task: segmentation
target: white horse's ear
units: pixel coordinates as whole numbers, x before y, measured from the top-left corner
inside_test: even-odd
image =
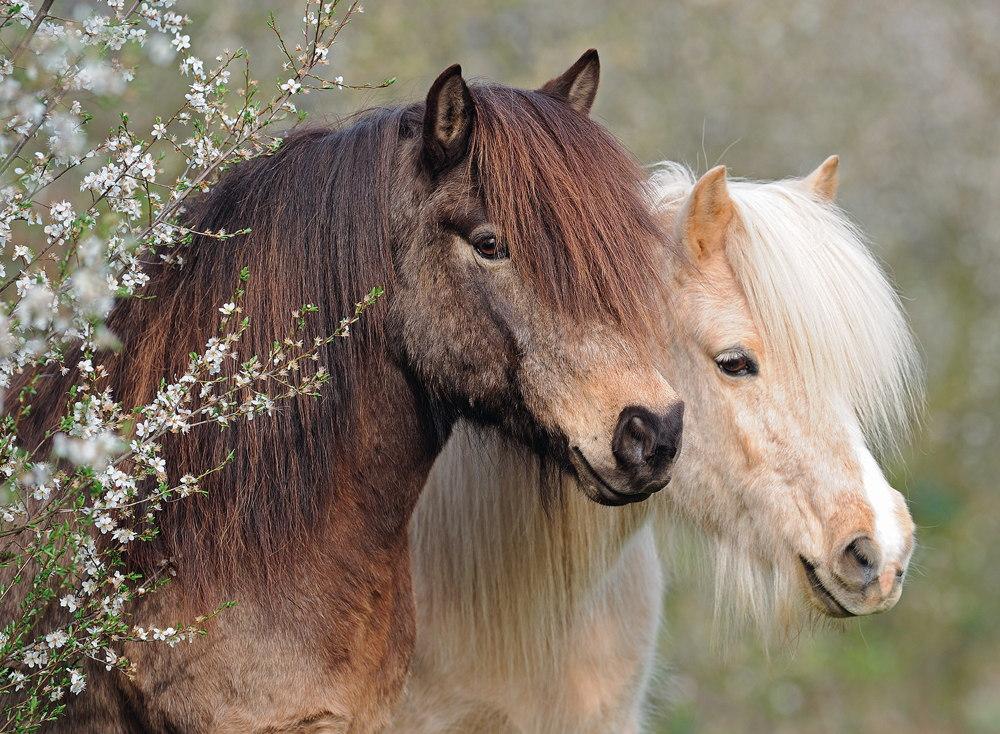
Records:
[[[691,253],[697,259],[704,259],[724,248],[727,230],[735,211],[728,189],[725,166],[720,165],[705,173],[697,182],[688,198],[680,222],[680,235]]]
[[[838,172],[839,160],[838,155],[832,155],[801,181],[809,191],[818,197],[826,201],[833,202],[836,198],[839,182]]]

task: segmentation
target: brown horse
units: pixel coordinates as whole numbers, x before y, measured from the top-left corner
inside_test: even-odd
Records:
[[[262,354],[301,303],[322,304],[315,334],[327,333],[371,285],[384,285],[387,294],[349,338],[324,353],[334,379],[321,400],[296,402],[275,415],[226,431],[201,428],[163,447],[172,473],[197,472],[235,454],[227,469],[206,479],[207,495],[168,505],[159,516],[161,535],[131,553],[128,563],[144,572],[169,558],[175,580],[134,609],[136,624],[165,624],[192,617],[229,598],[239,603],[212,621],[206,639],[176,647],[130,643],[125,652],[137,665],[133,678],[92,665],[87,689],[55,728],[67,732],[371,731],[381,727],[403,684],[415,636],[406,526],[429,469],[458,417],[493,426],[577,476],[590,499],[611,505],[642,500],[665,484],[680,441],[682,405],[649,359],[663,239],[651,217],[641,171],[612,137],[587,117],[600,75],[597,54],[590,50],[571,69],[536,91],[465,83],[457,65],[438,76],[424,103],[365,112],[341,127],[293,133],[275,154],[239,165],[193,206],[186,223],[197,232],[251,228],[251,234],[223,241],[197,241],[185,251],[186,265],[155,272],[143,298],[119,302],[110,320],[124,347],[103,359],[116,399],[139,405],[150,399],[159,381],[184,371],[188,356],[219,328],[219,310],[244,265],[270,279],[270,288],[250,288],[243,306],[252,326],[242,342]],[[38,409],[20,426],[25,445],[34,445],[64,411],[66,392],[77,375],[51,373],[34,401]],[[12,614],[18,600],[7,600],[4,614]]]

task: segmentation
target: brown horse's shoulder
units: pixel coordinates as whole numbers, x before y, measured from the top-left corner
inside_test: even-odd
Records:
[[[413,613],[407,568],[392,556],[388,561],[369,564],[367,573],[354,577],[354,584],[345,584],[330,561],[324,579],[306,571],[319,571],[310,560],[301,574],[289,574],[282,599],[264,599],[262,594],[282,593],[280,588],[242,596],[242,601],[210,622],[207,635],[173,647],[134,642],[125,652],[135,663],[135,675],[130,679],[111,680],[116,673],[107,674],[104,684],[116,687],[118,696],[139,704],[119,711],[146,731],[225,732],[302,732],[377,731],[386,720],[403,685],[414,640]],[[138,619],[158,620],[172,610],[191,608],[178,589],[138,613]]]

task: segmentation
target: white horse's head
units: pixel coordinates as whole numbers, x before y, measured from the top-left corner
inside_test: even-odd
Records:
[[[687,170],[667,163],[654,174],[653,183],[664,221],[676,235],[667,314],[673,333],[664,371],[686,403],[684,448],[669,493],[674,507],[717,541],[721,551],[718,591],[757,617],[784,616],[786,602],[806,597],[824,614],[840,617],[886,611],[897,602],[914,545],[914,526],[902,495],[889,485],[873,454],[884,455],[904,436],[920,394],[920,368],[915,345],[897,297],[854,226],[835,205],[837,159],[832,157],[806,179],[768,183],[727,182],[725,167],[716,167],[696,182]]]

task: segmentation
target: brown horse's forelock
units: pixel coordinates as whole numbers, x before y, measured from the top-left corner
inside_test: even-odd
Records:
[[[471,160],[486,200],[487,214],[509,246],[515,267],[546,304],[574,319],[603,322],[636,339],[637,346],[644,346],[658,325],[661,267],[666,240],[652,215],[644,174],[638,164],[604,128],[545,93],[485,85],[471,87],[477,116],[472,136]]]
[[[108,323],[123,343],[120,352],[102,356],[115,397],[128,406],[150,402],[162,379],[173,380],[186,369],[189,352],[201,350],[220,325],[219,307],[231,297],[243,265],[252,269],[242,306],[251,323],[239,346],[241,357],[266,354],[274,339],[290,333],[292,311],[309,302],[321,309],[301,338],[328,334],[373,285],[385,286],[391,298],[395,280],[391,221],[400,202],[391,201],[393,172],[400,169],[404,138],[418,129],[423,107],[418,105],[365,112],[340,129],[308,129],[291,134],[276,153],[238,165],[191,205],[184,222],[196,232],[250,228],[251,233],[223,241],[198,235],[178,251],[185,259],[183,267],[153,266],[142,298],[119,301]],[[473,86],[477,112],[470,159],[481,182],[490,217],[511,245],[514,264],[543,301],[575,318],[612,322],[625,332],[637,334],[648,326],[656,287],[658,232],[648,212],[639,168],[603,129],[547,95],[498,87]],[[377,304],[346,339],[332,343],[321,357],[333,378],[322,399],[285,402],[276,414],[222,431],[213,426],[196,427],[188,436],[167,436],[163,451],[174,484],[185,473],[198,473],[235,456],[225,469],[204,479],[205,496],[165,505],[159,516],[160,536],[150,543],[133,543],[130,559],[138,568],[154,568],[165,555],[173,558],[184,585],[207,592],[274,580],[273,569],[293,561],[301,539],[317,528],[336,499],[335,454],[346,460],[349,474],[364,473],[344,456],[365,413],[365,381],[373,379],[371,363],[386,352],[385,304]],[[78,372],[47,368],[33,400],[33,411],[19,426],[23,445],[44,445],[45,430],[57,424]],[[31,377],[26,373],[10,389],[7,405]],[[228,361],[224,368],[231,375],[239,366]],[[68,365],[78,360],[78,351],[68,355]]]

